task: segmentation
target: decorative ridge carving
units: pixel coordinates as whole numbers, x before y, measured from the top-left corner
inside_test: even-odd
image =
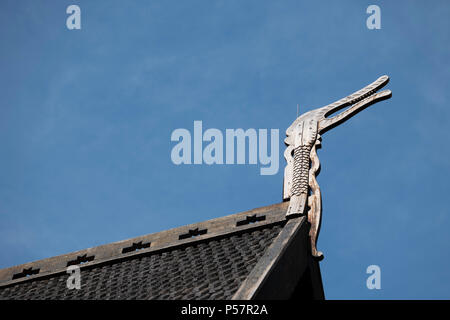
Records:
[[[392,94],[390,90],[385,90],[377,93],[377,91],[386,85],[389,81],[389,77],[384,75],[366,87],[348,96],[326,106],[306,112],[297,118],[286,131],[285,143],[287,147],[284,154],[287,163],[285,169],[283,187],[283,200],[290,200],[286,214],[287,218],[306,214],[311,225],[310,232],[312,255],[318,258],[322,258],[323,254],[317,250],[316,246],[321,220],[321,197],[320,188],[315,177],[319,173],[320,165],[316,150],[321,144],[321,134],[343,122],[370,105],[382,100],[390,98]],[[346,107],[349,107],[333,117],[327,116]]]

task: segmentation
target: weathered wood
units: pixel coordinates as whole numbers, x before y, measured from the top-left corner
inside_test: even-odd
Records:
[[[382,76],[370,85],[346,97],[326,106],[304,113],[295,120],[287,130],[285,142],[287,146],[284,154],[287,164],[285,168],[284,177],[283,200],[290,200],[289,206],[286,213],[287,217],[307,214],[311,227],[310,232],[312,256],[320,258],[324,255],[316,249],[316,244],[320,226],[321,214],[321,199],[320,188],[316,180],[320,165],[316,150],[320,146],[321,134],[341,123],[373,103],[389,98],[392,94],[390,89],[375,93],[389,82],[389,76]],[[328,118],[327,116],[347,106],[351,106],[337,115]]]

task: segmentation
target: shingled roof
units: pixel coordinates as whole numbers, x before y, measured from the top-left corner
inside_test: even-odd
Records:
[[[12,267],[0,270],[0,299],[223,299],[288,299],[300,298],[323,299],[324,295],[318,262],[311,257],[308,234],[309,226],[304,216],[286,219],[285,214],[288,204],[285,202],[203,222],[113,243]],[[68,277],[67,266],[79,265],[81,274],[81,289],[68,289],[66,284]]]

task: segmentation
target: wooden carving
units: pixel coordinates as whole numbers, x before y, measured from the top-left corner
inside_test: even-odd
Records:
[[[310,233],[312,255],[321,259],[322,252],[317,251],[316,244],[319,230],[321,215],[321,193],[316,178],[320,165],[316,150],[321,145],[321,134],[343,122],[370,105],[382,100],[390,98],[392,94],[390,90],[378,91],[388,83],[389,77],[385,75],[379,78],[373,83],[358,91],[329,105],[307,112],[299,116],[286,131],[287,138],[285,140],[286,148],[284,155],[287,162],[284,175],[283,200],[291,200],[286,215],[288,217],[307,214],[311,226]],[[349,107],[333,117],[327,116],[346,107]]]

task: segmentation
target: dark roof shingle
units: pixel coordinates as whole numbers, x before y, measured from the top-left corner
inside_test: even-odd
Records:
[[[252,230],[220,239],[215,239],[169,250],[131,257],[122,261],[115,261],[102,265],[95,265],[81,271],[81,290],[70,290],[66,289],[67,272],[10,286],[0,289],[0,299],[7,299],[230,299],[253,268],[256,263],[281,229],[280,225],[269,226],[260,230]]]
[[[288,203],[280,203],[207,221],[66,254],[0,270],[0,299],[84,299],[108,300],[113,299],[202,299],[266,299],[305,296],[323,299],[323,290],[317,262],[311,260],[308,231],[309,227],[305,216],[286,219],[285,213]],[[67,282],[70,277],[66,269],[75,265],[79,267],[81,278],[81,289],[68,289]],[[312,270],[316,277],[310,281],[301,276]]]

